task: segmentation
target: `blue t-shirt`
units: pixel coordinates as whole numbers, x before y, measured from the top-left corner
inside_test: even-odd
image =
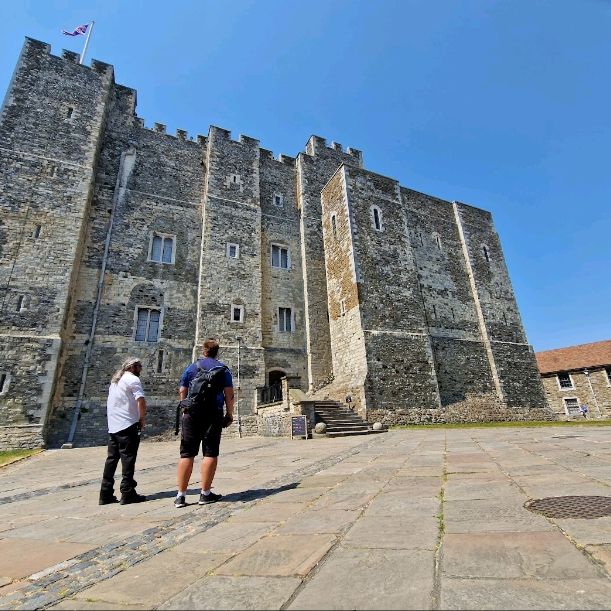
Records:
[[[186,368],[181,377],[180,382],[180,387],[189,388],[191,382],[195,376],[198,370],[198,366],[204,369],[209,369],[220,366],[226,366],[225,364],[215,359],[206,357],[202,357],[195,363],[193,363]],[[221,388],[217,394],[217,407],[222,408],[224,404],[224,394],[222,389],[228,387],[233,387],[232,376],[230,370],[226,367],[224,374],[224,380]]]

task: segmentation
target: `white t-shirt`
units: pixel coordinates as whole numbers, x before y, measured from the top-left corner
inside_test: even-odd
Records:
[[[137,398],[143,398],[144,394],[139,377],[130,372],[125,372],[117,384],[110,384],[107,405],[107,409],[108,427],[109,433],[116,433],[129,427],[140,420],[137,404]]]

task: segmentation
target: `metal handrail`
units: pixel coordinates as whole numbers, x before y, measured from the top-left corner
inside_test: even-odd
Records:
[[[257,387],[257,400],[258,405],[263,405],[278,402],[282,400],[282,385],[279,381],[278,383],[268,386]]]

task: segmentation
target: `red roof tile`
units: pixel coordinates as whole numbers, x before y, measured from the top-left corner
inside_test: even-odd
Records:
[[[539,371],[542,374],[581,369],[588,367],[598,367],[611,365],[611,340],[605,340],[603,341],[535,353]]]

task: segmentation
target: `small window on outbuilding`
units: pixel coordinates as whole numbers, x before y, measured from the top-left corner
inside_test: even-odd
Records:
[[[565,372],[557,373],[557,377],[559,388],[563,390],[568,389],[574,389],[574,384],[572,378],[569,373]]]
[[[161,316],[161,310],[156,308],[138,307],[136,310],[136,329],[134,338],[136,341],[157,342],[160,336]]]
[[[607,380],[608,384],[611,385],[611,365],[610,367],[606,367],[605,372],[606,372]]]
[[[567,415],[579,415],[580,413],[579,401],[578,398],[564,398],[565,411]]]

